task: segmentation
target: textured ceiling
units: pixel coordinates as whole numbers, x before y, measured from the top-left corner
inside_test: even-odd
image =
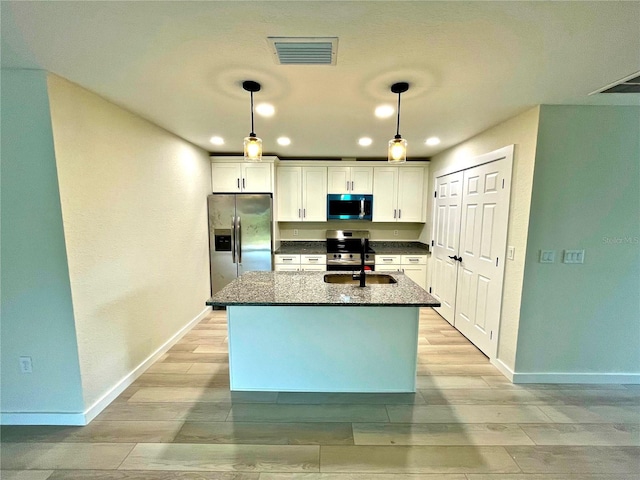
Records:
[[[365,158],[386,157],[386,143],[395,133],[395,118],[377,119],[372,111],[383,102],[394,106],[398,98],[388,90],[392,82],[409,81],[411,88],[402,98],[400,133],[409,141],[408,158],[426,158],[537,104],[640,104],[640,94],[587,95],[593,91],[640,70],[640,2],[466,2],[336,1],[82,2],[1,2],[2,68],[42,68],[66,78],[212,152],[241,153],[243,137],[250,132],[249,97],[240,84],[247,79],[260,81],[264,88],[255,95],[255,102],[272,102],[277,112],[272,118],[256,117],[256,133],[263,139],[265,152],[283,157],[350,157]],[[269,36],[338,36],[338,58],[335,66],[293,66],[277,65],[267,40]],[[217,148],[208,141],[213,134],[225,137],[226,144]],[[443,142],[434,148],[423,144],[429,136],[439,136]],[[370,136],[374,143],[365,149],[356,143],[360,136]],[[285,134],[293,144],[281,148],[274,139]]]

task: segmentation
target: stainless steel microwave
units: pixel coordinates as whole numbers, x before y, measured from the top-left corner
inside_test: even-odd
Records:
[[[372,220],[372,214],[373,196],[361,194],[327,194],[327,220]]]

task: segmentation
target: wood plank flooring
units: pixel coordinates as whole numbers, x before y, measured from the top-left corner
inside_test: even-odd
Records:
[[[514,385],[504,378],[473,345],[429,308],[421,310],[417,392],[413,394],[356,394],[273,392],[229,392],[226,313],[216,310],[187,334],[87,427],[3,426],[0,431],[1,480],[171,480],[628,480],[640,478],[640,387],[616,385]]]

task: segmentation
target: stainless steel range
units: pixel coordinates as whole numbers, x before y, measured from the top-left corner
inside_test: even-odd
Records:
[[[365,239],[364,243],[365,255],[364,260],[365,269],[375,271],[375,251],[369,247],[369,232],[365,230],[355,230],[351,231],[341,230],[326,230],[327,259],[326,263],[328,271],[360,271],[362,263],[362,259],[363,239]]]

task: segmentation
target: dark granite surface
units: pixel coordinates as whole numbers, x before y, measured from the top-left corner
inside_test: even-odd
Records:
[[[425,255],[429,253],[429,246],[426,244],[418,242],[402,242],[380,241],[371,241],[370,245],[376,254],[399,255]]]
[[[393,254],[402,255],[423,255],[429,253],[429,246],[425,243],[402,241],[404,242],[382,241],[371,241],[370,245],[376,254],[385,254],[389,255]],[[276,254],[326,254],[326,241],[283,241],[279,249],[274,252]]]
[[[368,285],[364,288],[354,285],[332,284],[323,282],[326,272],[293,272],[255,271],[245,273],[225,287],[206,302],[207,305],[226,306],[254,305],[269,306],[402,306],[410,307],[440,306],[439,302],[402,273],[391,273],[398,283],[391,285]],[[372,271],[369,275],[377,273]]]
[[[326,254],[326,241],[282,241],[280,248],[275,251],[274,254],[287,254],[291,255],[296,254]]]

